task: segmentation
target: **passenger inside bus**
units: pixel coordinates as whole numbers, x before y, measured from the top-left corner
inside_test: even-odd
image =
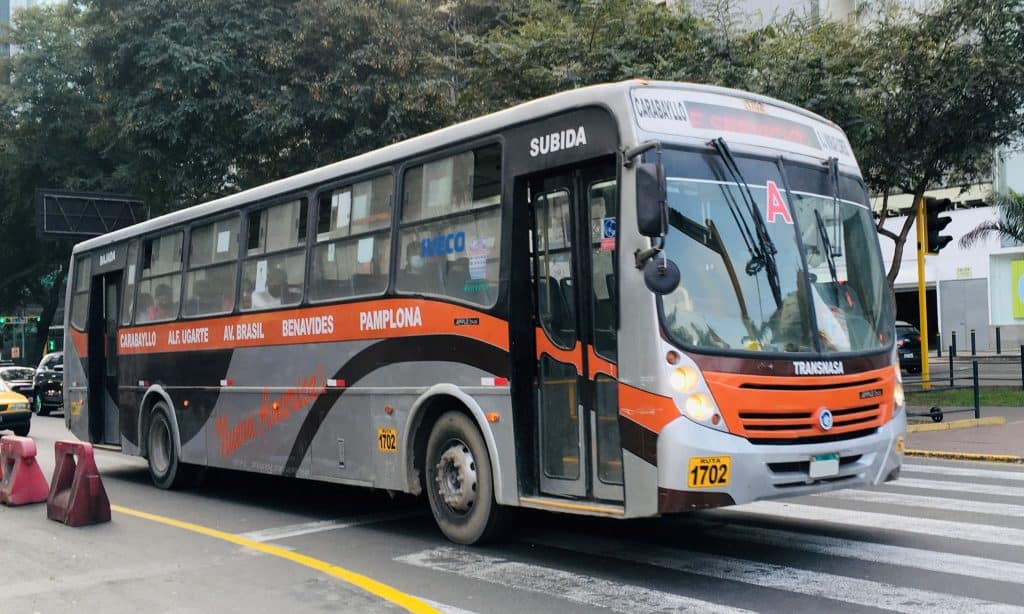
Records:
[[[149,318],[149,312],[153,305],[153,297],[147,292],[140,292],[138,296],[136,307],[136,322],[146,322]]]
[[[424,292],[439,293],[438,283],[439,279],[428,274],[429,269],[437,270],[434,262],[428,269],[428,264],[420,254],[421,248],[419,239],[408,242],[406,249],[406,261],[400,273],[400,282],[399,287],[403,290],[413,292]]]
[[[283,268],[273,267],[268,270],[267,277],[266,288],[261,290],[259,289],[254,290],[252,294],[252,307],[257,309],[281,306],[283,293],[287,285],[287,275]]]
[[[148,320],[152,321],[166,319],[174,316],[176,306],[173,299],[171,287],[168,284],[162,283],[157,286],[155,293],[155,302],[148,310]]]

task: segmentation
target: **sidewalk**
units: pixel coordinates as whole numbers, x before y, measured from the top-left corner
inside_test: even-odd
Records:
[[[906,454],[910,456],[1012,462],[1024,462],[1024,407],[982,407],[980,413],[984,422],[992,422],[988,418],[999,417],[1006,420],[1001,424],[986,424],[964,428],[951,428],[944,430],[908,431],[905,447]],[[955,427],[968,426],[963,421],[973,420],[973,412],[946,414],[942,423]],[[929,425],[934,424],[930,419],[911,418],[911,430],[915,424]],[[909,408],[912,413],[927,411],[927,408]]]

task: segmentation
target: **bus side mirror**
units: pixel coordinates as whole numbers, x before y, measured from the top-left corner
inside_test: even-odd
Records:
[[[644,284],[655,294],[664,295],[671,293],[679,286],[681,276],[679,268],[674,262],[663,255],[650,258],[643,267]]]
[[[651,237],[663,237],[667,231],[667,191],[663,164],[659,163],[642,163],[637,165],[637,212],[639,232],[644,236]]]

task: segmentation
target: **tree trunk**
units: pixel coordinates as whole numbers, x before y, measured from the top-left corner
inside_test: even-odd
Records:
[[[37,364],[41,358],[47,351],[47,346],[49,335],[49,330],[55,314],[64,297],[64,287],[67,274],[66,270],[62,267],[53,282],[48,294],[47,302],[41,314],[37,327],[36,345],[29,364]]]

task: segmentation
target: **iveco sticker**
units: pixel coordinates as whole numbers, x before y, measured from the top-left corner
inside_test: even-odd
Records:
[[[535,157],[564,150],[582,146],[587,144],[587,139],[584,127],[580,126],[575,129],[566,129],[539,137],[535,137],[530,140],[530,156]]]
[[[794,371],[795,375],[840,375],[844,373],[844,367],[842,361],[793,361]]]
[[[872,389],[874,390],[863,391],[859,393],[859,399],[867,399],[872,398],[881,397],[883,393],[883,389]]]
[[[833,426],[833,414],[828,408],[822,408],[819,412],[818,417],[819,425],[823,431],[829,431]]]
[[[464,252],[466,247],[466,239],[465,232],[459,231],[460,232],[439,235],[431,238],[426,238],[421,241],[421,257],[426,258],[448,254],[459,253]]]

